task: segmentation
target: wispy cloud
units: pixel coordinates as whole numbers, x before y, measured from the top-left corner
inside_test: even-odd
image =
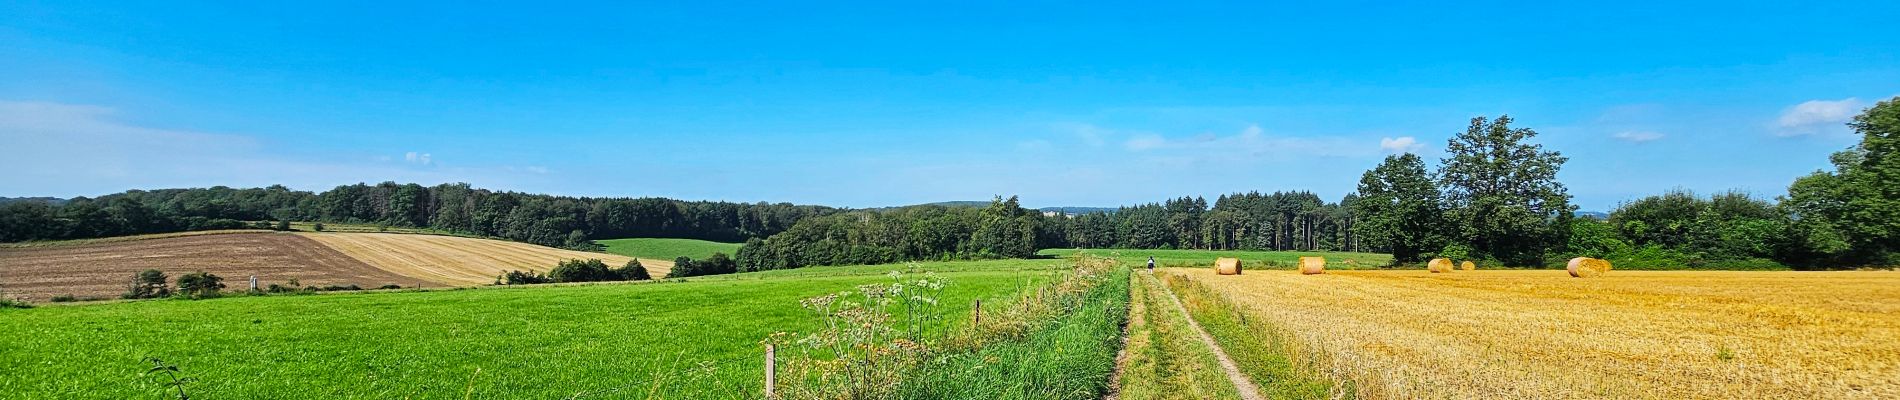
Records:
[[[1380,148],[1385,151],[1392,154],[1413,153],[1417,153],[1423,149],[1423,145],[1418,142],[1416,138],[1409,136],[1394,138],[1382,138],[1380,141]]]
[[[1643,143],[1662,139],[1666,135],[1651,131],[1624,131],[1610,135],[1616,139],[1636,143]]]
[[[228,186],[262,186],[279,183],[307,189],[326,189],[330,185],[391,180],[410,182],[458,182],[507,184],[513,172],[497,169],[441,168],[439,160],[424,152],[406,152],[400,162],[430,165],[436,168],[401,168],[393,157],[364,154],[353,156],[331,154],[315,159],[301,159],[276,150],[273,144],[249,136],[146,127],[121,121],[115,108],[45,102],[0,101],[0,148],[8,151],[0,160],[0,181],[1,195],[95,195],[137,188]],[[329,161],[325,160],[373,160],[377,162]]]
[[[431,153],[421,153],[412,151],[405,154],[405,161],[411,163],[423,165],[432,165],[433,162]]]
[[[1268,135],[1259,125],[1250,125],[1235,134],[1227,135],[1211,133],[1172,137],[1150,133],[1136,134],[1124,142],[1124,148],[1133,152],[1180,155],[1183,159],[1204,152],[1213,152],[1223,154],[1235,154],[1258,158],[1322,156],[1364,156],[1377,154],[1364,143],[1345,137],[1301,137]]]
[[[1851,97],[1838,100],[1810,100],[1791,107],[1782,113],[1777,122],[1778,129],[1776,133],[1781,136],[1794,136],[1811,135],[1823,132],[1829,128],[1837,128],[1849,121],[1865,104],[1858,98]]]
[[[1060,123],[1054,125],[1055,130],[1068,133],[1074,137],[1076,141],[1084,145],[1092,147],[1101,147],[1107,144],[1113,132],[1091,124],[1081,123]]]
[[[1125,143],[1125,147],[1130,150],[1137,151],[1143,151],[1157,149],[1169,146],[1169,142],[1163,137],[1157,134],[1143,134],[1130,139]]]

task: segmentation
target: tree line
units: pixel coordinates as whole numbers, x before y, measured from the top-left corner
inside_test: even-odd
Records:
[[[1566,160],[1562,155],[1525,141],[1537,135],[1533,130],[1509,127],[1510,118],[1474,119],[1467,131],[1451,139],[1436,171],[1428,171],[1425,161],[1413,154],[1394,155],[1363,175],[1353,207],[1362,240],[1371,248],[1391,252],[1399,262],[1416,262],[1439,256],[1513,266],[1555,266],[1572,256],[1606,257],[1622,267],[1751,269],[1786,268],[1818,269],[1900,265],[1900,96],[1867,108],[1848,124],[1862,139],[1858,144],[1831,156],[1834,171],[1819,171],[1794,181],[1784,194],[1771,201],[1733,190],[1704,197],[1680,189],[1623,203],[1605,219],[1575,218],[1565,187],[1554,178]]]
[[[436,229],[560,247],[585,248],[593,238],[673,237],[746,242],[730,259],[688,269],[713,273],[901,261],[1032,257],[1039,249],[1072,247],[1103,248],[1387,252],[1402,264],[1443,257],[1514,267],[1554,266],[1575,255],[1608,258],[1624,266],[1666,268],[1827,268],[1900,265],[1900,100],[1899,96],[1866,109],[1849,124],[1862,141],[1830,158],[1835,168],[1796,179],[1785,195],[1769,200],[1727,191],[1704,198],[1685,191],[1673,191],[1623,203],[1605,219],[1577,218],[1566,187],[1556,179],[1567,158],[1534,142],[1537,131],[1512,125],[1511,117],[1475,118],[1449,141],[1435,166],[1413,153],[1393,155],[1362,175],[1356,191],[1332,203],[1309,192],[1235,193],[1215,198],[1186,197],[1080,215],[1024,209],[1015,197],[998,197],[983,207],[932,205],[866,210],[759,203],[693,202],[656,198],[582,198],[489,191],[455,183],[428,187],[412,184],[345,185],[322,193],[293,191],[281,186],[253,189],[212,188],[135,191],[65,202],[21,201],[0,205],[0,242],[78,238],[242,226],[239,221],[325,221]]]
[[[385,182],[377,185],[359,184],[341,186],[321,193],[292,190],[280,185],[243,189],[224,187],[130,191],[93,198],[75,198],[60,204],[38,201],[19,201],[0,205],[0,242],[72,239],[211,229],[247,228],[243,221],[314,221],[428,229],[568,248],[589,248],[593,239],[632,237],[668,237],[733,242],[780,233],[801,219],[837,212],[831,207],[778,204],[687,201],[659,198],[589,198],[502,192],[473,188],[463,183],[426,186]]]
[[[1019,207],[1016,197],[994,199],[987,207],[922,206],[845,212],[805,219],[776,236],[750,239],[736,256],[740,272],[817,265],[877,264],[902,261],[1028,257],[1043,248],[1091,248],[1336,251],[1387,252],[1399,263],[1418,263],[1436,257],[1470,260],[1489,266],[1554,267],[1576,256],[1607,258],[1622,265],[1641,268],[1832,268],[1900,265],[1900,125],[1900,97],[1869,108],[1849,125],[1864,138],[1861,143],[1832,157],[1836,168],[1798,179],[1785,195],[1772,201],[1733,191],[1702,197],[1676,190],[1622,204],[1605,219],[1577,217],[1566,187],[1556,178],[1568,158],[1535,142],[1536,130],[1514,126],[1511,117],[1477,118],[1448,141],[1435,169],[1415,153],[1393,155],[1363,174],[1355,192],[1331,203],[1309,192],[1242,193],[1219,196],[1211,205],[1202,197],[1187,197],[1081,215],[1041,213]]]

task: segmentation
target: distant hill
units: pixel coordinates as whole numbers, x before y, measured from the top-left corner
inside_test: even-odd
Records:
[[[1578,211],[1574,213],[1574,216],[1602,220],[1607,220],[1609,214],[1604,212],[1594,211]]]
[[[1067,206],[1063,207],[1048,207],[1040,208],[1039,211],[1046,212],[1059,212],[1071,215],[1077,215],[1098,212],[1112,213],[1118,210],[1118,208],[1106,207],[1088,207]]]
[[[988,201],[945,201],[943,202],[938,202],[919,204],[921,206],[932,206],[955,207],[986,207],[991,203]]]
[[[1112,212],[1117,210],[1117,208],[1111,207],[1090,207],[1068,206],[1062,206],[1058,207],[1046,207],[1035,209],[1041,212],[1047,213],[1052,212],[1059,212],[1067,214],[1074,215],[1096,212]],[[988,201],[945,201],[943,202],[938,202],[919,204],[914,206],[970,207],[977,208],[986,207],[991,203]],[[881,209],[888,209],[901,208],[903,207],[886,207]]]
[[[64,205],[68,200],[59,198],[49,197],[0,197],[0,205],[17,202],[42,202],[53,205]]]

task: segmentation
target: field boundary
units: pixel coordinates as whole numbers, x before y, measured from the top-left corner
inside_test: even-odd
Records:
[[[1266,400],[1261,394],[1258,386],[1248,377],[1240,371],[1238,364],[1234,362],[1214,339],[1192,316],[1178,297],[1167,285],[1158,285],[1167,296],[1174,308],[1184,316],[1189,326],[1193,329],[1200,339],[1216,357],[1224,373],[1234,386],[1243,400]],[[1151,274],[1143,275],[1144,284],[1149,284],[1148,280],[1157,279]]]

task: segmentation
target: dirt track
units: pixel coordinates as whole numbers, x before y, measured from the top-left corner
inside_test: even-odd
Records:
[[[248,288],[248,276],[257,275],[261,286],[296,278],[304,285],[354,284],[369,288],[391,283],[412,288],[419,280],[376,268],[313,240],[294,234],[260,232],[160,238],[67,246],[9,249],[0,247],[0,292],[35,302],[44,302],[54,296],[68,294],[80,297],[115,297],[124,292],[133,274],[146,269],[158,269],[173,277],[195,271],[206,271],[225,277],[228,288],[240,290]]]

